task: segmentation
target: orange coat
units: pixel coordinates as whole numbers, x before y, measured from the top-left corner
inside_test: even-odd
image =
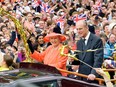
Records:
[[[31,54],[31,56],[32,58],[38,60],[39,62],[43,62],[45,64],[56,67],[57,68],[63,69],[66,70],[66,66],[67,58],[69,58],[65,56],[61,56],[60,53],[60,47],[62,47],[62,45],[61,43],[58,47],[54,48],[52,45],[47,48],[44,52],[40,53],[36,51],[35,50],[33,54]],[[67,74],[62,72],[60,73],[64,76],[67,76]],[[66,49],[65,48],[64,53],[68,53],[68,50]]]

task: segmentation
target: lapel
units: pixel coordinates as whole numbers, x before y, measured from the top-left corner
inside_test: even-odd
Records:
[[[77,49],[78,50],[83,51],[83,42],[82,37],[79,41],[79,43]],[[82,58],[83,54],[84,53],[80,53],[81,58]]]
[[[87,44],[88,45],[86,45],[84,50],[87,50],[91,48],[93,37],[91,33],[90,34],[89,38]],[[87,52],[84,52],[82,56],[82,59],[83,61]]]

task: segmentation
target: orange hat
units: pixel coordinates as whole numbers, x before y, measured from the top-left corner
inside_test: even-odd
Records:
[[[48,35],[44,37],[44,41],[46,42],[50,42],[50,38],[52,37],[59,36],[61,41],[62,41],[62,42],[66,40],[66,37],[64,35],[56,33],[52,33],[48,34]]]

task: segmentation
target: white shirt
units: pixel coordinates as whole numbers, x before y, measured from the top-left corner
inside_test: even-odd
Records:
[[[88,32],[87,36],[85,38],[85,44],[86,46],[90,35],[90,32]]]

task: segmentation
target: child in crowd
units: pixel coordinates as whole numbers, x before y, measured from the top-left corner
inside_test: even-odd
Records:
[[[13,69],[13,65],[14,65],[13,61],[13,57],[9,55],[4,55],[3,58],[3,60],[0,66],[0,71],[11,70]]]

